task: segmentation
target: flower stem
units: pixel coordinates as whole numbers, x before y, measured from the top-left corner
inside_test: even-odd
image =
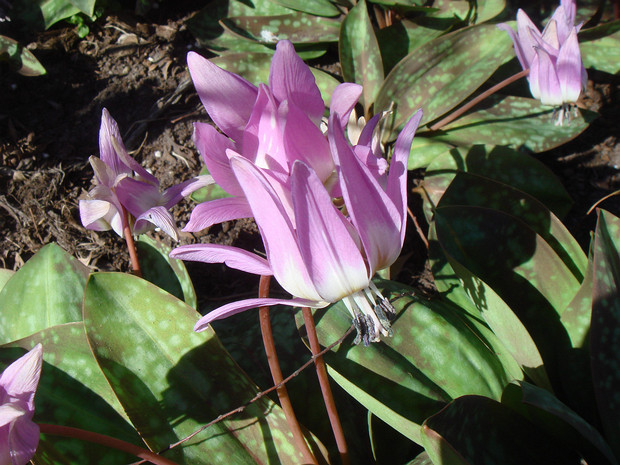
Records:
[[[124,226],[123,231],[129,254],[132,267],[133,274],[139,277],[142,276],[136,249],[130,225],[129,224],[129,216],[127,210],[122,206],[123,214],[123,218]]]
[[[312,464],[317,465],[317,461],[311,452],[305,440],[291,403],[286,386],[282,383],[283,377],[276,350],[269,316],[269,307],[259,307],[259,317],[262,336],[266,354],[274,384],[281,384],[276,390],[288,424],[298,449],[304,458],[304,464]],[[264,298],[268,297],[269,293],[270,276],[261,276],[259,286],[259,297]]]
[[[71,427],[47,424],[38,424],[41,433],[58,436],[69,437],[103,445],[107,447],[116,449],[136,456],[157,465],[176,465],[176,463],[164,457],[158,455],[150,451],[130,443],[108,436],[93,432]]]
[[[483,100],[501,89],[523,77],[526,77],[529,73],[529,68],[528,68],[504,80],[488,89],[484,92],[473,99],[466,104],[444,118],[430,127],[430,131],[436,131],[450,123]]]
[[[312,354],[316,357],[314,361],[318,379],[332,429],[343,465],[349,465],[350,461],[347,444],[337,410],[326,369],[323,357],[317,355],[321,352],[321,348],[318,339],[312,311],[307,307],[303,307],[302,312]]]

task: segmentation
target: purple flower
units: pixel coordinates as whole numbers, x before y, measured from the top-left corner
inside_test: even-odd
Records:
[[[391,332],[389,318],[393,308],[370,280],[376,271],[391,265],[400,253],[404,239],[406,219],[406,166],[412,140],[422,115],[419,111],[407,124],[397,139],[389,172],[370,169],[365,160],[374,156],[371,146],[373,125],[359,137],[370,145],[350,146],[345,136],[341,116],[333,111],[330,117],[328,135],[330,150],[335,162],[344,204],[343,210],[336,207],[330,193],[316,171],[303,160],[293,161],[290,177],[280,178],[267,169],[240,155],[230,154],[230,168],[248,203],[263,238],[267,259],[234,247],[210,244],[180,246],[170,256],[187,260],[225,263],[231,267],[255,274],[273,275],[284,289],[293,295],[293,299],[258,298],[234,302],[214,310],[199,320],[194,329],[201,331],[211,322],[255,307],[281,304],[320,308],[342,299],[352,315],[360,337],[366,345]]]
[[[103,109],[99,140],[101,158],[91,157],[90,162],[95,174],[96,185],[89,193],[88,199],[78,201],[82,223],[86,228],[100,231],[113,229],[119,236],[123,236],[123,228],[130,222],[124,210],[129,211],[135,220],[132,228],[133,234],[141,234],[156,226],[177,240],[177,230],[174,220],[168,210],[192,192],[214,182],[210,176],[200,176],[171,187],[161,193],[159,187],[159,181],[128,154],[122,141],[117,124],[106,109]]]
[[[197,231],[224,221],[253,216],[244,191],[233,172],[230,160],[232,156],[244,157],[260,168],[268,170],[270,176],[283,180],[290,176],[293,164],[299,160],[310,166],[324,183],[335,176],[335,167],[328,142],[319,126],[325,107],[311,70],[296,54],[293,45],[288,41],[279,41],[271,65],[268,85],[261,84],[257,87],[235,74],[224,70],[193,52],[188,53],[188,66],[199,96],[210,117],[223,133],[208,124],[196,123],[194,135],[195,143],[216,183],[233,197],[204,202],[197,206],[184,230]],[[342,84],[335,91],[332,100],[332,110],[339,113],[344,125],[361,92],[361,87],[354,84]]]
[[[40,376],[42,365],[42,347],[39,343],[29,352],[8,366],[0,376],[0,465],[25,465],[31,460],[35,453],[39,440],[39,427],[32,420],[34,412],[34,398]]]
[[[561,0],[561,3],[541,33],[523,10],[519,9],[517,15],[517,33],[505,23],[499,24],[499,28],[508,32],[512,39],[517,57],[523,68],[531,70],[528,77],[531,92],[533,97],[540,100],[543,104],[561,107],[558,124],[562,124],[564,117],[569,118],[568,105],[576,102],[587,81],[587,75],[581,59],[577,35],[581,25],[574,26],[576,7],[576,0]]]

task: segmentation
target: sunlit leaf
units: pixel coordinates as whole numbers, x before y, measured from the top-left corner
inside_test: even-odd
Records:
[[[269,0],[275,3],[291,9],[299,11],[313,15],[331,17],[340,15],[340,10],[332,3],[328,0]]]
[[[199,315],[193,309],[159,288],[134,276],[117,273],[99,273],[91,276],[87,286],[84,304],[84,319],[88,338],[100,366],[132,422],[143,438],[156,451],[187,436],[218,416],[242,405],[256,395],[257,389],[229,356],[210,329],[201,333],[192,332]],[[182,463],[202,463],[206,456],[212,464],[300,463],[301,459],[294,447],[282,411],[264,397],[239,414],[217,423],[170,452],[171,458]]]
[[[21,269],[8,281],[0,293],[0,343],[5,343],[28,336],[40,330],[60,324],[82,320],[82,300],[89,270],[77,260],[70,256],[55,244],[48,244],[23,265]]]

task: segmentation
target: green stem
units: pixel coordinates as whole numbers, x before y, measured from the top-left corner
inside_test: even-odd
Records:
[[[526,77],[529,73],[529,68],[514,75],[495,85],[473,99],[466,104],[444,118],[430,127],[430,131],[436,131],[450,123],[483,100],[501,89],[523,77]]]
[[[259,314],[260,326],[266,355],[274,384],[279,386],[276,390],[288,424],[298,449],[304,458],[304,464],[309,464],[318,465],[316,459],[311,452],[306,442],[297,419],[286,387],[283,383],[283,377],[276,350],[269,316],[269,307],[259,307]],[[259,286],[259,297],[264,298],[268,297],[269,293],[270,276],[261,276]]]
[[[164,457],[158,455],[150,451],[130,443],[108,436],[93,432],[71,427],[47,424],[38,424],[41,433],[59,436],[75,438],[81,440],[99,444],[131,454],[157,465],[177,465],[176,463]]]
[[[336,441],[342,464],[345,465],[350,465],[350,460],[346,441],[330,385],[323,357],[319,355],[321,350],[316,331],[316,328],[311,310],[307,307],[303,307],[302,312],[312,354],[315,356],[315,367],[321,390],[334,436]]]

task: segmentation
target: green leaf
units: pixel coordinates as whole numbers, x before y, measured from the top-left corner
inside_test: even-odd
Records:
[[[376,97],[384,78],[382,61],[379,47],[368,12],[366,2],[361,0],[350,10],[342,24],[340,30],[339,53],[343,76],[346,82],[354,82],[363,86],[361,101],[367,115]]]
[[[580,50],[585,68],[592,68],[612,74],[617,74],[620,70],[620,32],[617,32],[612,35],[580,44]]]
[[[451,189],[453,199],[444,198],[445,202],[456,201],[462,203],[461,193],[469,197],[468,204],[483,205],[504,210],[510,214],[512,207],[502,207],[502,195],[509,197],[513,194],[520,195],[508,189],[502,192],[503,186],[509,186],[532,196],[544,204],[558,216],[563,218],[568,212],[572,203],[571,198],[556,175],[545,165],[530,155],[505,147],[498,146],[490,147],[476,145],[466,150],[462,148],[449,151],[445,151],[428,166],[425,179],[425,188],[432,202],[437,205],[454,177],[457,173],[466,172],[477,176],[469,178],[464,176],[460,180],[471,179],[471,183],[466,187],[485,192],[478,195],[471,195],[467,192],[459,192],[459,189]],[[479,179],[482,183],[487,180],[494,181],[502,185],[493,184],[496,190],[489,190],[482,185],[478,186]],[[561,239],[574,242],[571,235],[566,232]],[[585,257],[579,248],[581,256],[580,266],[585,269]],[[494,198],[486,200],[482,198],[490,195]],[[430,139],[431,143],[436,143],[436,139]],[[517,199],[517,203],[523,203],[522,199]],[[524,210],[521,205],[517,210]]]
[[[375,103],[375,111],[386,110],[392,101],[397,104],[394,125],[395,129],[401,127],[410,116],[421,107],[424,111],[423,124],[435,119],[456,106],[488,79],[499,66],[510,59],[512,44],[508,36],[493,25],[483,25],[470,27],[434,39],[417,48],[398,63],[386,78]]]
[[[513,408],[534,423],[542,428],[550,435],[559,441],[564,443],[564,448],[578,450],[583,457],[583,461],[587,463],[601,463],[618,464],[611,449],[599,432],[571,409],[549,392],[525,382],[517,382],[507,387],[502,399],[503,403]]]
[[[0,269],[0,292],[4,287],[5,285],[8,281],[15,273],[14,271],[6,269]]]
[[[503,0],[484,0],[475,2],[476,8],[476,12],[475,23],[481,23],[487,21],[496,17],[503,12],[506,7],[506,2]]]
[[[43,359],[44,363],[36,397],[35,421],[45,423],[75,427],[122,439],[137,445],[144,446],[140,438],[131,425],[119,402],[100,369],[88,345],[83,323],[77,322],[50,327],[28,337],[3,346],[0,350],[1,368],[22,354],[18,348],[29,350],[39,343],[43,344]],[[112,465],[132,461],[135,457],[106,447],[90,444],[74,439],[51,436],[42,436],[40,449],[53,449],[64,456],[63,464],[76,464],[92,463]]]
[[[60,324],[82,320],[82,297],[89,272],[87,268],[55,244],[48,244],[36,253],[6,284],[0,293],[0,343],[5,343],[28,336],[40,330]]]
[[[350,339],[326,355],[330,375],[344,389],[371,412],[389,425],[415,442],[420,442],[420,424],[431,414],[438,411],[445,401],[466,393],[478,393],[498,398],[508,381],[520,375],[520,369],[504,366],[496,354],[497,340],[488,329],[478,326],[457,307],[442,299],[426,301],[411,297],[407,288],[392,286],[390,294],[384,293],[396,308],[397,316],[393,325],[394,336],[372,344],[368,347],[350,345]],[[323,345],[328,345],[339,337],[350,327],[351,317],[344,304],[338,303],[327,309],[315,310],[315,317],[319,338]],[[386,281],[378,285],[389,285]]]
[[[337,42],[339,33],[340,22],[333,19],[313,16],[298,12],[289,14],[273,16],[243,16],[229,17],[222,21],[223,25],[230,30],[250,40],[268,44],[272,44],[279,40],[287,39],[295,44],[300,43]]]
[[[0,35],[0,61],[6,57],[17,72],[25,76],[37,76],[47,74],[45,69],[31,52],[13,39],[2,35]]]
[[[534,340],[545,362],[545,366],[552,381],[557,377],[556,357],[570,346],[569,338],[559,320],[563,311],[578,291],[580,282],[548,243],[528,225],[512,215],[482,207],[458,205],[439,207],[435,210],[436,234],[441,247],[460,264],[491,287],[506,304],[515,312]]]
[[[540,152],[550,150],[571,140],[583,132],[598,115],[588,110],[579,110],[579,116],[575,117],[571,111],[571,122],[566,122],[561,126],[554,124],[557,118],[554,114],[554,109],[543,105],[537,100],[520,97],[494,95],[483,103],[484,107],[456,120],[443,128],[434,138],[458,146],[470,146],[474,144],[483,144],[509,146]]]
[[[421,137],[414,137],[408,161],[408,169],[411,170],[422,168],[426,168],[435,159],[441,155],[448,152],[453,149],[453,146],[433,139]]]
[[[590,346],[593,382],[599,412],[605,434],[617,457],[620,457],[620,400],[617,395],[620,390],[620,312],[620,260],[618,248],[620,241],[620,219],[605,211],[600,209],[594,243],[593,294]]]
[[[172,259],[168,256],[172,249],[162,243],[153,239],[146,235],[141,235],[136,242],[137,253],[140,261],[143,278],[168,292],[186,303],[193,308],[197,310],[197,297],[190,277],[182,261],[177,259]]]
[[[269,0],[277,4],[291,9],[318,16],[332,17],[340,15],[340,10],[332,3],[328,0]]]
[[[88,338],[94,353],[106,377],[139,433],[152,449],[159,450],[186,437],[217,416],[240,406],[256,395],[257,388],[238,367],[219,343],[212,330],[196,333],[192,330],[200,315],[187,305],[148,282],[133,276],[119,273],[100,273],[90,276],[84,301],[84,319]],[[202,463],[207,456],[212,464],[300,463],[301,459],[293,446],[283,413],[275,404],[264,398],[250,406],[243,412],[213,425],[172,451],[170,457],[181,463]]]
[[[44,21],[44,27],[47,29],[54,24],[60,21],[71,17],[81,12],[82,11],[67,0],[44,0],[39,3],[39,5]]]
[[[237,54],[231,53],[223,56],[214,58],[210,60],[215,64],[222,68],[240,75],[256,85],[268,82],[271,62],[273,55],[272,53],[241,53]],[[309,68],[315,77],[315,81],[327,106],[330,104],[333,91],[339,83],[337,80],[327,73],[315,68]],[[213,198],[221,198],[216,190]]]
[[[536,425],[531,423],[508,407],[486,397],[470,395],[456,399],[440,412],[427,420],[423,427],[423,437],[425,449],[435,465],[469,464],[538,465],[580,463],[575,452],[568,450],[556,442]]]

